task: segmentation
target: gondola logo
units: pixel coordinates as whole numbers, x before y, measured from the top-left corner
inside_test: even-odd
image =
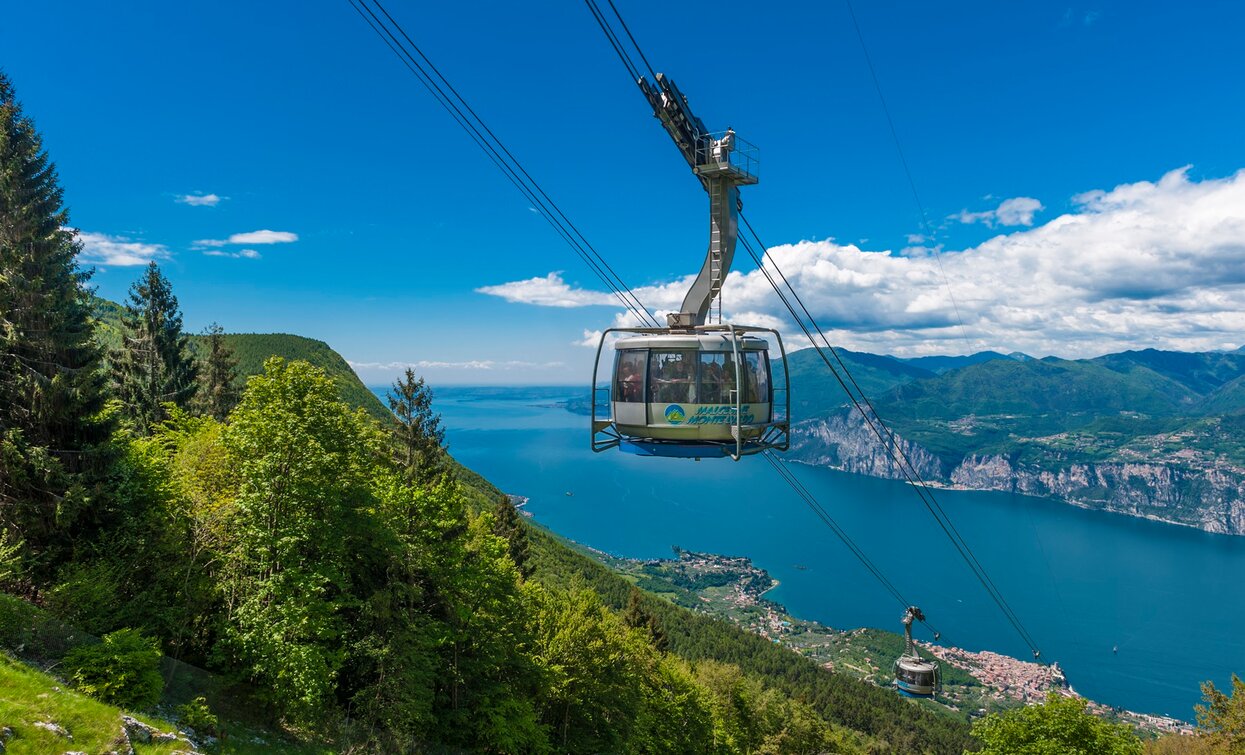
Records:
[[[664,415],[668,422],[674,426],[685,422],[686,416],[683,408],[676,404],[671,404],[665,410]]]

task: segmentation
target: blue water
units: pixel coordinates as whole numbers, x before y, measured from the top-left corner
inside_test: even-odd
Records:
[[[938,491],[939,501],[1043,650],[1043,659],[1059,661],[1076,690],[1098,702],[1191,720],[1201,681],[1211,679],[1223,689],[1233,671],[1245,674],[1245,539],[1075,508],[1055,501],[998,493]],[[769,595],[796,615],[840,628],[870,626],[900,631],[901,607],[762,460],[669,460],[590,451],[587,419],[554,405],[577,389],[497,391],[446,387],[437,391],[435,406],[445,417],[452,454],[505,491],[530,497],[528,508],[540,523],[573,540],[620,556],[669,558],[672,546],[748,557],[783,583]],[[947,644],[974,650],[992,650],[1028,660],[1030,654],[906,484],[792,464],[791,468],[908,599],[922,607]]]

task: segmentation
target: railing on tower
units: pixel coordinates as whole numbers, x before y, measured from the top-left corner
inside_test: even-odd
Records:
[[[745,179],[739,183],[757,183],[759,179],[759,149],[752,144],[740,138],[732,132],[720,131],[707,134],[696,146],[697,173],[704,174],[729,171]]]

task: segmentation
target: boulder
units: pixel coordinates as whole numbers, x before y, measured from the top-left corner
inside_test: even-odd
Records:
[[[194,743],[185,737],[173,732],[164,732],[127,715],[122,715],[122,732],[128,743],[153,744],[181,743],[193,749]]]
[[[50,722],[36,722],[32,725],[36,728],[42,729],[49,732],[72,741],[73,737],[66,729],[55,723]]]

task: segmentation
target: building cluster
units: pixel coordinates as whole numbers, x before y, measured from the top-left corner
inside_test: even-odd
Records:
[[[946,663],[963,669],[998,695],[1028,704],[1042,702],[1051,690],[1067,696],[1078,696],[1056,663],[1049,666],[1023,661],[988,651],[974,652],[952,647],[946,647],[921,643],[923,649]],[[1143,730],[1165,733],[1192,733],[1193,729],[1187,722],[1165,716],[1140,713],[1110,707],[1089,700],[1088,707],[1091,712],[1104,717],[1117,719]]]
[[[1067,690],[1066,681],[1056,666],[1050,667],[1035,663],[1027,662],[989,651],[973,652],[957,648],[920,643],[924,649],[941,660],[964,670],[984,685],[998,692],[1002,696],[1028,703],[1039,702],[1044,699],[1050,690]]]

